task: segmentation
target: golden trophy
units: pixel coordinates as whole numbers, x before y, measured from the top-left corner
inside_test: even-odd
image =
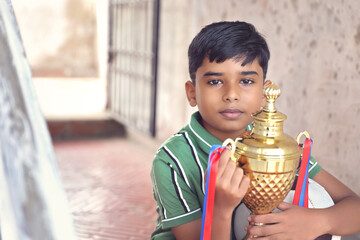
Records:
[[[287,116],[279,112],[275,107],[275,101],[280,95],[280,89],[273,83],[263,89],[267,102],[265,107],[259,112],[253,115],[254,121],[254,125],[252,130],[245,133],[234,141],[228,138],[222,145],[230,145],[232,150],[231,158],[244,170],[244,174],[250,178],[250,185],[248,190],[243,199],[244,204],[251,210],[253,214],[266,214],[272,212],[285,198],[293,185],[302,152],[297,141],[283,132],[283,123]]]

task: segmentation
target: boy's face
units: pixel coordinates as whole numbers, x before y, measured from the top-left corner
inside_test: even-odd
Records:
[[[192,107],[197,105],[203,120],[202,123],[203,127],[220,140],[223,141],[229,138],[235,139],[246,130],[247,125],[253,121],[251,114],[259,111],[265,103],[262,91],[264,86],[263,79],[263,71],[256,58],[252,63],[242,66],[242,61],[236,61],[233,59],[229,59],[222,63],[210,62],[206,57],[196,72],[196,76],[195,85],[190,81],[186,83],[186,91],[189,102]]]

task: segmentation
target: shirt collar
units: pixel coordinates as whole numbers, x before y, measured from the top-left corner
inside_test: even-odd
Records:
[[[187,126],[189,132],[196,140],[202,150],[203,151],[209,153],[210,149],[213,145],[222,145],[222,142],[205,129],[201,124],[202,117],[201,116],[198,110],[197,112],[193,113],[191,117],[190,123]],[[253,126],[253,122],[247,126],[246,130],[252,130]]]
[[[216,145],[220,145],[223,143],[205,129],[201,124],[201,116],[199,112],[198,111],[194,113],[193,113],[191,117],[190,123],[187,126],[188,129],[190,133],[196,140],[202,150],[203,151],[209,153],[211,146]]]

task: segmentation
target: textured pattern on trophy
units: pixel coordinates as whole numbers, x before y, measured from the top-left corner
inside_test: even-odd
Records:
[[[254,214],[264,214],[269,213],[269,209],[275,209],[283,200],[284,196],[286,196],[290,189],[294,179],[295,172],[277,174],[259,173],[253,172],[250,179],[252,183],[250,188],[247,194],[244,198],[244,202],[247,203],[249,208],[252,209]]]

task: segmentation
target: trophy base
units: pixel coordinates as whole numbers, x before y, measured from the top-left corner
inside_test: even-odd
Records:
[[[334,205],[333,201],[330,196],[323,187],[314,181],[309,178],[309,186],[308,184],[309,192],[309,208],[326,208]],[[246,207],[242,202],[236,209],[234,214],[233,223],[234,234],[236,240],[245,240],[249,238],[248,234],[244,229],[245,226],[249,224],[246,218],[251,214],[251,210]],[[340,240],[341,238],[340,236],[336,236],[327,234],[316,238],[316,240]],[[294,191],[290,191],[286,198],[285,197],[284,202],[292,203],[294,195]],[[281,210],[276,209],[272,212],[278,212]]]

